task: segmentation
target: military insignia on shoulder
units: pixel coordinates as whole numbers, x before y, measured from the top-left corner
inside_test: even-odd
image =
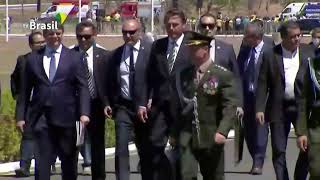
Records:
[[[214,76],[210,76],[212,77],[209,77],[207,81],[204,83],[202,87],[204,92],[205,93],[209,95],[215,95],[218,87],[218,79]]]
[[[223,71],[228,71],[226,68],[219,65],[215,64],[215,68],[216,66],[217,68],[222,70]]]

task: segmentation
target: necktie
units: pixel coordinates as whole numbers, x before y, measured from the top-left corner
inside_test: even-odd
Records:
[[[90,72],[88,64],[88,58],[87,60],[88,54],[86,53],[84,53],[83,57],[85,69],[86,71],[86,75],[88,82],[88,86],[91,98],[94,99],[96,96],[94,84],[93,74]]]
[[[255,48],[252,48],[250,54],[250,56],[248,64],[246,71],[247,77],[247,86],[249,91],[253,91],[254,90],[255,70]]]
[[[169,53],[168,60],[168,64],[169,72],[171,73],[172,70],[174,65],[176,53],[177,53],[176,50],[176,48],[175,48],[177,44],[175,43],[177,42],[173,41],[171,43],[170,55]]]
[[[134,64],[134,49],[131,45],[130,50],[130,55],[129,70],[130,70],[129,75],[129,91],[131,98],[133,98],[134,92],[134,73],[135,75],[134,71],[135,73]]]
[[[50,82],[52,82],[56,73],[56,62],[55,55],[56,51],[54,50],[50,52],[51,57],[50,61],[49,70],[49,78]]]

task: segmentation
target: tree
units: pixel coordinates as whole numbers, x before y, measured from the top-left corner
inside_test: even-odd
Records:
[[[41,0],[37,0],[37,12],[41,12]]]

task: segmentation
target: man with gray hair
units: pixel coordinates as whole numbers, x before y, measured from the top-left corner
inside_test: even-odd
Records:
[[[272,48],[272,45],[263,41],[264,32],[262,28],[256,23],[251,22],[246,26],[243,40],[248,46],[241,49],[238,56],[237,61],[239,65],[239,69],[242,82],[244,102],[244,116],[243,120],[244,132],[244,136],[250,154],[253,160],[253,164],[250,173],[254,175],[258,175],[262,174],[262,170],[264,162],[265,155],[268,139],[268,124],[261,125],[256,122],[255,117],[255,98],[257,86],[257,81],[260,68],[262,61],[262,56],[263,52]]]

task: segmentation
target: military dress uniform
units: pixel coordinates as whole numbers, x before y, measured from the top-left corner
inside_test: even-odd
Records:
[[[320,58],[319,56],[313,60],[309,59],[309,65],[308,70],[305,74],[305,83],[301,95],[298,99],[299,115],[297,120],[296,131],[297,136],[307,135],[308,139],[308,149],[307,149],[309,164],[310,180],[320,180],[320,156],[318,155],[320,151],[320,118],[319,120],[320,114]]]
[[[200,170],[204,180],[224,180],[224,144],[216,144],[214,139],[217,132],[227,137],[229,131],[234,125],[236,106],[236,99],[233,74],[224,68],[215,64],[209,59],[198,69],[193,66],[182,68],[176,75],[176,88],[178,109],[179,119],[174,126],[174,131],[173,135],[178,141],[180,148],[180,158],[182,179],[187,180],[196,179],[197,175],[194,170],[198,165],[192,162],[197,161],[200,166]]]

